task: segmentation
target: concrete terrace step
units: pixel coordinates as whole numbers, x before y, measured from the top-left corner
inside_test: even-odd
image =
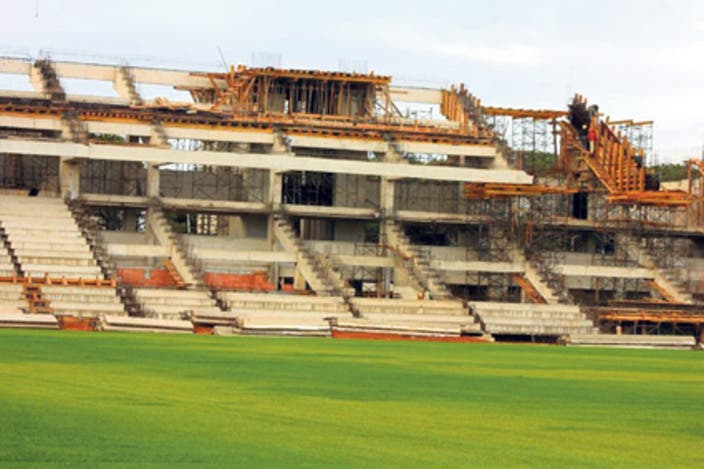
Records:
[[[15,249],[15,255],[18,257],[29,258],[33,256],[44,258],[56,258],[61,259],[68,258],[77,260],[80,259],[93,260],[93,257],[87,245],[85,249],[66,251],[53,250],[31,249],[23,248],[19,249]]]
[[[481,311],[485,310],[492,311],[520,312],[524,311],[531,312],[562,312],[576,314],[580,314],[580,307],[575,305],[551,304],[514,303],[490,302],[470,302],[469,304],[470,308],[476,311]]]
[[[552,335],[581,334],[594,334],[598,333],[598,329],[591,327],[571,327],[549,326],[514,325],[513,325],[487,325],[486,331],[492,334],[521,335]]]
[[[42,295],[54,302],[64,302],[79,303],[83,302],[91,304],[120,304],[120,298],[113,293],[109,295],[70,294],[68,293],[51,291],[49,292],[42,288]]]
[[[135,294],[143,298],[206,298],[210,299],[210,293],[204,290],[183,290],[159,288],[140,288],[133,290]]]
[[[315,337],[328,337],[331,335],[329,326],[315,325],[258,325],[252,324],[246,326],[239,330],[240,335],[273,336]]]
[[[78,295],[89,297],[114,297],[118,294],[115,289],[111,287],[78,286],[50,285],[43,285],[41,288],[43,294],[55,294]]]
[[[64,265],[23,263],[22,268],[27,277],[29,272],[34,276],[42,276],[46,273],[55,276],[94,278],[98,277],[103,278],[99,267],[95,265],[89,266],[78,266]]]
[[[0,214],[0,222],[4,227],[31,230],[34,229],[41,230],[45,230],[49,227],[56,228],[57,231],[70,231],[79,232],[80,230],[75,221],[71,218],[58,218],[47,216],[40,212],[22,217],[11,216]]]
[[[55,239],[60,242],[72,243],[76,240],[82,240],[84,244],[86,242],[80,233],[75,230],[68,230],[54,229],[49,226],[42,228],[12,227],[2,223],[1,225],[5,230],[10,240],[22,241],[24,239],[35,242],[43,239],[48,240]]]
[[[0,328],[25,328],[48,329],[58,329],[59,325],[55,316],[47,314],[32,314],[10,313],[0,312]]]
[[[584,319],[554,319],[518,318],[494,317],[482,317],[482,321],[488,326],[505,325],[521,325],[541,327],[546,326],[575,327],[594,327],[591,321]]]
[[[433,322],[442,322],[458,324],[475,324],[475,319],[472,315],[466,315],[424,314],[385,313],[366,313],[363,317],[367,319],[372,319],[382,321],[396,321],[405,322],[410,321]]]
[[[580,313],[555,311],[529,311],[483,310],[478,313],[482,318],[509,319],[514,319],[518,320],[525,319],[548,320],[572,320],[585,319],[584,315]]]
[[[435,300],[409,300],[354,298],[351,302],[363,313],[392,313],[415,314],[436,314],[467,315],[467,310],[459,301]]]
[[[68,242],[55,240],[51,239],[33,240],[22,239],[12,242],[12,247],[16,250],[32,251],[35,250],[48,250],[66,252],[68,256],[73,252],[90,252],[90,249],[87,243],[83,239],[80,243],[75,241]]]
[[[319,314],[297,313],[263,312],[254,312],[247,314],[238,314],[237,319],[242,327],[250,327],[254,325],[271,325],[291,327],[308,326],[312,325],[319,326],[328,326],[328,322],[325,315]],[[350,319],[352,315],[348,315]]]
[[[581,346],[633,347],[636,348],[684,348],[689,349],[696,346],[696,338],[692,336],[658,335],[624,335],[602,334],[590,335],[570,334],[566,341],[566,345]]]
[[[57,301],[51,300],[50,305],[54,310],[54,315],[70,315],[80,317],[96,317],[102,314],[126,314],[123,305],[120,303],[91,303],[77,302]]]
[[[189,334],[193,332],[193,327],[191,321],[164,319],[127,317],[123,316],[102,315],[99,328],[104,331],[143,332],[168,333],[182,333]]]
[[[69,266],[75,266],[79,267],[84,266],[95,266],[96,264],[95,260],[91,258],[81,258],[65,257],[53,256],[49,257],[39,256],[17,256],[21,265],[46,265]]]
[[[0,291],[0,303],[4,303],[20,301],[24,301],[25,299],[22,292],[8,292]]]
[[[0,302],[0,312],[5,313],[13,313],[20,312],[30,307],[26,301],[22,301],[18,299],[12,300],[6,300],[2,299]]]
[[[234,310],[261,309],[265,309],[281,311],[299,311],[346,312],[348,307],[340,300],[336,298],[326,297],[310,297],[311,302],[306,298],[301,297],[289,299],[282,295],[262,295],[258,297],[244,297],[220,296],[227,304],[229,308]]]
[[[356,318],[348,321],[340,321],[335,327],[336,330],[405,335],[436,337],[458,337],[463,333],[479,334],[482,331],[476,330],[466,330],[456,325],[446,325],[435,323],[424,324],[420,323],[408,324],[410,323],[392,323],[375,321]]]

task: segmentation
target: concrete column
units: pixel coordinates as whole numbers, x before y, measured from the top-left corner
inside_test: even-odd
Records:
[[[132,98],[130,92],[129,85],[126,80],[124,75],[116,68],[115,75],[113,82],[113,88],[118,96],[122,98],[131,100]]]
[[[268,197],[267,201],[273,211],[278,211],[281,207],[282,181],[283,180],[282,173],[276,170],[269,170],[269,184]]]
[[[31,84],[35,90],[37,92],[45,94],[47,93],[45,88],[44,83],[41,72],[37,66],[33,65],[30,68],[29,78]]]
[[[227,233],[223,233],[227,236],[241,238],[247,237],[247,233],[245,223],[241,216],[229,216],[225,219],[227,220]]]
[[[394,215],[395,180],[388,178],[380,178],[380,210],[383,217],[388,217]]]
[[[267,198],[267,202],[272,211],[267,220],[267,245],[272,252],[275,249],[276,241],[274,234],[274,218],[273,213],[277,212],[281,207],[282,181],[282,173],[275,170],[269,170],[269,184]],[[269,281],[275,284],[278,290],[279,273],[278,265],[274,265],[269,269],[268,276]],[[294,285],[300,285],[301,280],[297,277],[301,277],[297,267],[295,271]],[[305,281],[303,281],[303,288],[305,288]]]
[[[147,197],[151,198],[153,197],[158,198],[160,195],[160,178],[159,167],[156,165],[150,164],[147,169]]]
[[[274,139],[272,148],[271,153],[288,153],[288,149],[286,145],[286,135],[278,131],[274,133]]]
[[[130,232],[135,232],[137,223],[137,210],[133,209],[126,208],[123,212],[123,231]]]
[[[59,175],[60,183],[60,190],[62,197],[67,198],[74,199],[78,197],[80,192],[80,169],[78,164],[74,161],[70,161],[65,158],[60,158],[60,165]]]

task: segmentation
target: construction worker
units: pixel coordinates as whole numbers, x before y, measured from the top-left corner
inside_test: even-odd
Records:
[[[581,128],[579,130],[579,137],[582,144],[585,149],[589,149],[588,133],[588,129],[587,124],[583,124]]]
[[[593,154],[595,149],[596,135],[596,133],[593,124],[591,124],[588,129],[587,136],[588,144],[588,148],[590,153]]]

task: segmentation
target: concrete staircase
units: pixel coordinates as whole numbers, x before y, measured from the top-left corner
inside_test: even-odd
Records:
[[[557,304],[500,303],[496,302],[471,302],[469,306],[473,313],[480,321],[485,332],[496,335],[559,336],[569,334],[597,334],[598,330],[591,321],[587,319],[578,306]]]
[[[182,245],[178,236],[172,229],[164,214],[160,209],[154,208],[149,208],[147,214],[148,228],[158,242],[160,244],[168,249],[169,253],[170,264],[176,271],[185,286],[194,288],[203,287],[204,283],[202,274],[195,265],[188,260],[185,249]]]
[[[142,99],[138,92],[131,72],[128,67],[121,66],[114,81],[114,87],[118,95],[126,97],[130,100],[130,104],[136,106],[140,106],[144,104]]]
[[[401,226],[396,221],[385,221],[384,230],[386,237],[386,243],[391,247],[402,257],[403,267],[408,273],[411,278],[418,284],[421,289],[426,289],[430,294],[431,298],[440,300],[451,299],[452,295],[442,280],[439,273],[430,267],[430,260],[427,254],[417,247],[412,244],[410,240],[405,234]]]
[[[623,234],[617,235],[617,242],[621,248],[623,248],[631,258],[636,259],[639,265],[652,271],[655,288],[667,302],[694,304],[693,296],[686,292],[683,284],[678,278],[678,273],[676,269],[662,269],[657,265],[656,261],[641,244],[640,241],[629,234]]]
[[[80,121],[79,116],[74,112],[71,111],[63,113],[61,120],[63,137],[77,143],[88,143],[90,135],[84,123]]]
[[[97,220],[97,219],[88,212],[80,201],[76,200],[70,200],[67,204],[83,235],[88,242],[92,253],[103,274],[104,278],[109,279],[117,278],[116,272],[116,268],[107,250],[105,242],[102,236],[103,231],[103,227]]]
[[[217,316],[223,313],[207,290],[181,290],[161,288],[135,288],[133,290],[136,300],[140,303],[142,312],[149,318],[176,320],[188,319],[194,316]]]
[[[18,275],[15,263],[8,249],[9,243],[2,227],[0,225],[0,237],[2,238],[2,242],[0,242],[0,277],[14,277]]]
[[[514,246],[513,251],[513,257],[514,262],[523,264],[525,267],[523,275],[523,279],[529,283],[537,293],[541,296],[545,303],[550,304],[566,303],[569,301],[565,293],[560,294],[557,288],[553,288],[555,281],[554,277],[549,270],[549,267],[540,259],[528,260],[525,255],[523,249],[518,246]]]
[[[293,228],[289,222],[283,217],[275,217],[273,224],[273,233],[286,252],[294,253],[297,257],[297,269],[313,291],[318,295],[325,296],[343,296],[345,285],[331,275],[330,270],[325,268],[316,255],[306,248],[303,242],[297,237]]]
[[[47,96],[53,101],[66,101],[66,94],[52,65],[48,59],[43,59],[35,61],[34,65],[35,77],[40,81],[41,85],[40,87]]]
[[[103,278],[101,268],[97,265],[89,246],[68,209],[61,199],[44,197],[28,197],[4,195],[0,200],[0,222],[24,276],[41,277],[47,275],[53,278]]]

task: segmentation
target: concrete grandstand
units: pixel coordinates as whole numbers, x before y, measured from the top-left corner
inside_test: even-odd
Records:
[[[485,106],[462,85],[445,89],[398,87],[386,75],[239,67],[220,73],[6,58],[0,60],[0,73],[25,76],[35,91],[0,90],[0,234],[0,326],[227,334],[264,334],[469,340],[523,340],[602,345],[690,347],[701,341],[704,226],[704,165],[692,160],[686,189],[664,191],[648,172],[648,124],[608,120],[578,95],[566,110],[524,110]],[[111,82],[115,96],[68,94],[61,81],[72,79]],[[157,85],[189,92],[189,102],[142,98],[140,86]],[[437,108],[428,114],[403,110]]]

